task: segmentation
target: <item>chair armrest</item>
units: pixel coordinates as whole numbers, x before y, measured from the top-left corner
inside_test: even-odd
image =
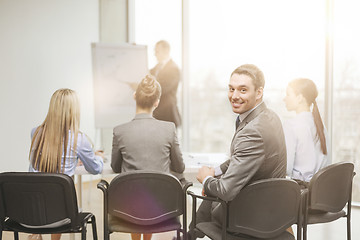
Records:
[[[304,211],[307,211],[309,206],[308,207],[309,195],[309,189],[307,188],[305,189],[301,189],[300,192],[300,196],[302,204],[302,207]]]
[[[108,239],[108,201],[108,191],[109,183],[106,181],[102,179],[101,180],[97,185],[97,188],[102,190],[103,194],[103,227],[104,239]]]
[[[307,188],[305,189],[301,189],[301,197],[305,197],[309,192],[309,189]]]
[[[186,181],[183,186],[182,189],[183,187],[184,194],[190,186],[193,186],[193,183],[188,181]]]
[[[300,214],[299,218],[300,217],[298,221],[300,222],[301,226],[302,227],[307,225],[308,218],[309,204],[309,190],[307,187],[306,189],[302,189],[300,190],[301,192],[300,194],[301,198],[300,208],[299,210]],[[305,232],[304,233],[305,235]],[[299,235],[298,236],[299,238]]]
[[[207,196],[197,195],[191,191],[189,191],[191,190],[187,191],[187,194],[192,196],[193,198],[197,198],[201,199],[215,202],[225,203],[227,202],[221,199],[220,198]]]
[[[194,225],[195,228],[197,223],[196,220],[196,208],[197,210],[196,203],[196,198],[198,198],[204,200],[215,202],[219,202],[221,205],[223,211],[223,215],[222,219],[223,223],[221,233],[222,231],[222,239],[226,239],[226,235],[227,227],[228,223],[227,222],[228,202],[225,201],[217,197],[213,197],[207,196],[197,195],[191,191],[187,191],[187,194],[191,196],[193,200],[192,218],[192,222]]]
[[[97,184],[97,188],[102,190],[104,193],[107,192],[108,186],[109,188],[109,183],[105,180],[101,179],[101,181]]]

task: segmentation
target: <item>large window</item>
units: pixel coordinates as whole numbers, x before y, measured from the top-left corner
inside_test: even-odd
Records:
[[[282,100],[284,96],[287,83],[291,80],[298,77],[306,77],[315,81],[321,93],[318,100],[321,109],[323,109],[325,32],[324,28],[325,18],[324,1],[299,1],[277,0],[273,1],[263,0],[250,1],[242,0],[225,1],[219,0],[198,0],[189,2],[189,42],[190,94],[190,150],[197,152],[224,152],[228,150],[235,126],[235,119],[227,99],[227,86],[231,72],[238,66],[245,63],[253,63],[263,70],[266,81],[264,99],[269,108],[273,108],[283,119],[289,115]]]
[[[324,89],[324,58],[325,18],[324,1],[298,1],[278,0],[274,1],[260,0],[253,1],[239,0],[198,0],[189,2],[188,11],[185,15],[189,23],[188,30],[189,48],[185,50],[188,54],[189,78],[184,80],[189,82],[188,96],[189,102],[189,129],[183,132],[189,133],[187,146],[191,152],[227,152],[234,129],[234,117],[227,99],[227,86],[230,74],[237,66],[246,63],[253,63],[259,66],[264,72],[266,80],[265,95],[265,102],[283,118],[289,116],[282,101],[287,83],[295,77],[305,77],[313,79],[321,92],[318,100],[321,110],[323,109]],[[182,18],[181,0],[135,0],[135,42],[139,44],[146,44],[149,48],[149,68],[156,64],[153,54],[154,44],[160,39],[165,39],[169,41],[172,47],[172,56],[181,68],[181,22]]]
[[[352,161],[355,165],[355,171],[359,173],[360,169],[359,160],[360,162],[360,125],[357,119],[360,115],[360,49],[359,45],[360,39],[360,31],[358,25],[360,17],[355,9],[359,9],[359,2],[352,0],[337,0],[334,4],[334,76],[333,99],[333,158],[335,162],[344,161]],[[358,173],[354,178],[353,193],[353,200],[360,203],[360,177]]]
[[[134,39],[136,44],[148,45],[148,50],[149,68],[151,68],[157,63],[154,54],[154,48],[157,41],[162,40],[167,40],[171,46],[171,56],[176,63],[181,67],[181,55],[182,23],[181,0],[135,0],[135,18],[134,31],[135,29]]]
[[[227,152],[233,135],[235,117],[231,110],[227,98],[227,86],[230,74],[237,66],[246,63],[254,63],[263,70],[266,80],[264,99],[267,105],[278,113],[283,121],[293,114],[286,111],[283,100],[287,83],[296,77],[307,77],[315,82],[319,91],[318,104],[324,121],[333,124],[327,127],[330,132],[332,144],[331,149],[333,162],[346,161],[355,162],[355,171],[360,172],[360,125],[357,120],[360,110],[360,32],[357,24],[360,20],[357,10],[360,4],[354,0],[326,0],[320,1],[306,0],[302,1],[288,0],[183,0],[189,3],[184,15],[188,24],[186,31],[182,32],[181,20],[181,0],[136,0],[135,20],[136,24],[136,43],[149,45],[149,61],[150,67],[154,65],[153,48],[156,41],[160,39],[167,39],[172,45],[172,56],[181,68],[181,44],[182,34],[186,34],[185,39],[189,41],[184,50],[187,55],[186,69],[189,88],[184,91],[189,101],[189,123],[186,131],[189,135],[186,144],[191,152]],[[331,6],[330,11],[335,13],[329,19],[331,24],[329,35],[333,43],[328,50],[335,55],[326,55],[326,32],[328,24],[326,16],[327,6]],[[325,77],[326,56],[328,56],[330,77],[333,74],[333,84],[327,83],[330,87],[325,94]],[[360,173],[354,180],[354,200],[360,203]],[[332,114],[329,119],[324,119],[329,113],[325,114],[325,96],[331,96],[329,103]]]

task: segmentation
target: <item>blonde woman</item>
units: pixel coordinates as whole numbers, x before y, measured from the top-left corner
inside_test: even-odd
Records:
[[[32,141],[29,156],[30,161],[29,172],[40,172],[63,173],[73,177],[79,158],[87,171],[92,174],[97,174],[102,172],[103,164],[103,155],[102,151],[98,151],[94,152],[90,143],[86,135],[79,130],[80,118],[80,111],[79,102],[75,91],[68,89],[59,89],[52,95],[47,115],[43,123],[32,130],[31,135]],[[51,239],[56,240],[60,239],[61,234],[52,234]],[[30,235],[28,239],[41,239],[41,235]]]
[[[284,123],[284,129],[287,151],[287,175],[301,183],[306,187],[311,178],[317,171],[326,166],[331,162],[327,133],[322,121],[317,104],[316,100],[318,93],[316,86],[312,80],[304,78],[300,78],[291,81],[287,86],[286,95],[284,99],[285,104],[288,111],[296,111],[296,116],[292,119],[290,119]]]

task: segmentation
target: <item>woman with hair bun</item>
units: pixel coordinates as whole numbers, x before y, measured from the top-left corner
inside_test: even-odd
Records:
[[[178,173],[179,179],[185,168],[177,137],[175,124],[171,122],[157,120],[152,115],[154,110],[159,104],[161,93],[161,89],[160,85],[153,76],[147,74],[138,86],[134,95],[136,103],[136,114],[134,119],[127,123],[115,127],[113,131],[113,138],[111,164],[113,171],[117,173],[138,170],[153,170],[157,171]],[[140,240],[141,234],[131,233],[132,240]],[[144,234],[144,240],[150,240],[153,234]]]
[[[327,133],[322,121],[317,104],[316,100],[318,93],[316,86],[312,80],[303,78],[293,80],[288,84],[284,101],[288,111],[296,111],[296,116],[284,123],[284,129],[287,151],[287,175],[306,186],[315,173],[327,165],[331,162]],[[312,108],[312,112],[310,112],[311,106]]]

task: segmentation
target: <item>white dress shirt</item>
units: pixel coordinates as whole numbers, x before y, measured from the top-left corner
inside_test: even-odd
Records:
[[[284,122],[283,126],[287,150],[287,175],[291,178],[309,182],[313,175],[322,168],[328,165],[331,161],[329,144],[326,129],[324,131],[327,149],[327,155],[324,155],[321,149],[321,145],[320,141],[316,136],[316,128],[313,117],[311,112],[301,112],[295,116],[295,117]]]

